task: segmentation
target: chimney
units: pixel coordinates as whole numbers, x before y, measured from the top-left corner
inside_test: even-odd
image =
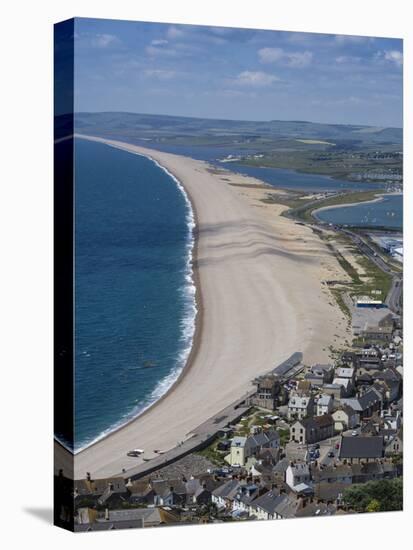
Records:
[[[107,520],[108,522],[109,518],[109,509],[107,508],[105,508],[105,520]]]

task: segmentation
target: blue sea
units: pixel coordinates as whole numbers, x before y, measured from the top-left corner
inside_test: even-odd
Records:
[[[75,390],[75,450],[81,449],[138,414],[162,395],[178,377],[189,353],[193,337],[196,311],[195,290],[192,279],[192,253],[194,220],[190,204],[181,186],[169,173],[147,158],[97,143],[78,139],[75,148]]]
[[[393,229],[403,229],[403,194],[384,196],[379,202],[368,202],[350,206],[344,206],[339,208],[322,210],[316,214],[317,218],[323,221],[340,225],[351,225],[369,227],[373,227],[378,226]]]

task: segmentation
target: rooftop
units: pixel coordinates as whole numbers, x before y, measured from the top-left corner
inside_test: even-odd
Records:
[[[341,438],[340,453],[340,459],[345,458],[381,458],[383,455],[383,436],[370,436],[362,437],[358,436],[354,437],[347,436]]]

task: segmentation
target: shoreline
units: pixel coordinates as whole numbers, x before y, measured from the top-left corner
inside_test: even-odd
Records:
[[[316,209],[311,212],[311,216],[315,218],[320,221],[324,221],[317,217],[317,213],[328,210],[332,210],[342,208],[346,208],[361,205],[378,203],[383,201],[386,196],[402,196],[404,193],[392,192],[390,193],[378,193],[376,198],[364,201],[348,203],[339,204],[321,207]]]
[[[81,479],[88,470],[96,477],[112,476],[141,462],[126,457],[126,451],[137,446],[145,448],[145,458],[152,457],[154,448],[169,449],[182,439],[186,440],[200,424],[250,389],[253,377],[268,371],[274,364],[300,347],[311,361],[322,361],[327,359],[326,348],[336,334],[344,334],[339,312],[325,298],[320,306],[322,296],[320,267],[318,257],[323,254],[331,262],[321,241],[307,229],[298,227],[278,214],[286,207],[274,204],[270,209],[256,200],[255,195],[266,192],[265,188],[248,188],[260,181],[250,177],[230,174],[231,182],[223,181],[222,174],[210,173],[209,165],[205,162],[115,141],[81,135],[77,137],[106,144],[136,154],[148,157],[170,172],[183,187],[192,206],[195,221],[193,257],[193,276],[197,309],[193,342],[185,365],[176,380],[162,396],[138,415],[75,454],[75,479]],[[300,245],[307,237],[311,234],[311,247]],[[301,275],[298,267],[304,266],[311,278]],[[299,233],[301,238],[290,237],[291,231]],[[239,189],[230,188],[234,180],[239,185]],[[209,309],[205,309],[205,291]]]
[[[189,237],[192,242],[190,247],[189,256],[189,261],[192,284],[195,290],[194,297],[195,312],[193,333],[191,339],[190,349],[187,356],[184,360],[184,364],[180,370],[177,377],[161,395],[143,409],[132,415],[125,421],[114,426],[113,429],[108,428],[108,431],[97,437],[91,442],[72,452],[60,439],[55,438],[58,443],[75,456],[84,451],[103,441],[118,431],[142,417],[164,399],[181,381],[189,369],[198,349],[200,342],[200,336],[202,331],[203,301],[197,266],[198,244],[198,221],[196,207],[188,192],[177,176],[149,155],[141,153],[129,151],[125,148],[102,141],[103,144],[108,146],[147,158],[171,177],[178,189],[183,195],[186,202],[189,208],[191,218],[188,224]],[[74,138],[83,139],[90,141],[97,141],[84,136],[75,134]],[[171,373],[158,382],[153,391],[155,391],[159,384],[172,373]],[[192,222],[194,227],[189,226]]]

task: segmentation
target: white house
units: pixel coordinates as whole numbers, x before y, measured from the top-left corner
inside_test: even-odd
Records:
[[[237,465],[244,466],[249,458],[258,454],[261,450],[266,448],[271,449],[278,449],[280,446],[280,437],[278,431],[270,431],[266,432],[261,432],[245,437],[237,436],[232,439],[230,454],[225,457],[225,460],[234,466]]]
[[[250,506],[250,515],[254,515],[257,519],[262,520],[277,519],[281,519],[281,517],[277,512],[277,507],[285,501],[287,495],[280,495],[279,491],[275,490],[272,490],[257,498],[256,498]]]
[[[226,508],[231,509],[233,504],[234,499],[239,492],[241,488],[241,483],[236,479],[231,479],[224,483],[212,491],[211,496],[211,501],[216,505],[218,509],[222,509]]]
[[[333,409],[333,406],[334,400],[332,396],[327,394],[322,394],[319,398],[316,403],[316,414],[317,416],[321,416],[326,414],[330,414]]]
[[[294,487],[303,483],[308,484],[311,480],[310,472],[308,464],[304,463],[293,463],[288,466],[286,473],[286,483],[292,490]]]
[[[350,395],[352,392],[354,387],[353,384],[352,380],[349,378],[345,378],[335,377],[333,381],[333,385],[338,385],[343,387],[342,395],[346,397]]]
[[[292,395],[289,400],[288,405],[288,411],[287,416],[289,420],[296,419],[300,420],[308,416],[313,416],[314,412],[314,401],[312,396],[304,396]]]
[[[230,450],[230,454],[225,457],[226,461],[233,466],[236,465],[244,466],[245,462],[249,455],[248,451],[247,442],[247,437],[235,436],[232,441]]]
[[[355,369],[352,367],[337,367],[335,371],[335,377],[340,378],[346,378],[352,380],[354,380],[355,374]]]
[[[347,405],[343,405],[338,409],[331,414],[334,420],[334,430],[340,432],[347,429],[351,429],[358,425],[359,421],[359,416],[356,411]]]

